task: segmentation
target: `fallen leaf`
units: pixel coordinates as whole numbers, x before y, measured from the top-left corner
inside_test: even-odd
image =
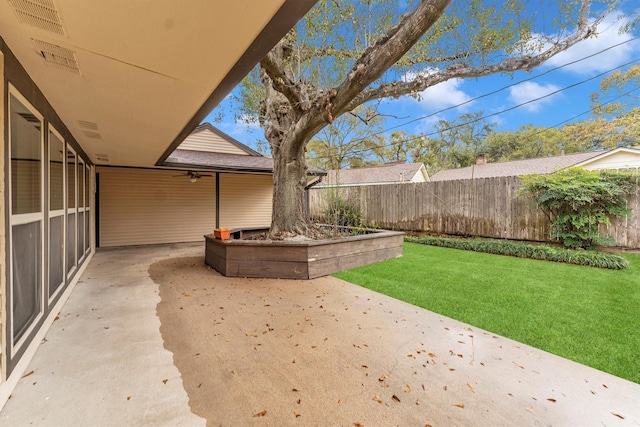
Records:
[[[533,412],[533,407],[530,406],[525,409],[529,412]]]
[[[380,382],[385,381],[386,377],[386,375],[382,375],[379,379]]]
[[[301,416],[302,415],[296,412],[294,412],[294,415],[296,418]]]
[[[382,403],[382,399],[380,399],[380,397],[376,395],[374,395],[372,399],[373,400],[381,404]]]
[[[605,388],[607,388],[609,387],[605,384],[603,384],[601,385]]]
[[[35,373],[34,372],[33,370],[23,375],[22,378],[28,377],[29,376]]]
[[[453,405],[454,406],[464,409],[465,406],[464,403],[462,403]]]
[[[257,413],[252,416],[255,417],[262,417],[266,415],[267,413],[267,411],[265,410],[262,411]]]
[[[294,392],[298,392],[299,390],[295,388],[293,388],[292,391]]]
[[[131,396],[128,396],[127,399],[128,401],[131,400]]]
[[[548,398],[547,400],[553,403],[556,403],[556,399],[552,398]]]
[[[405,393],[410,393],[412,390],[411,386],[408,383],[407,385],[407,389],[406,387]]]
[[[366,427],[362,424],[360,423],[354,423],[354,426],[357,427]]]
[[[400,399],[395,395],[392,395],[392,399],[400,403]]]
[[[168,381],[168,379],[165,379],[161,381],[164,383],[165,385]]]
[[[429,354],[428,352],[428,356],[432,358],[436,357],[436,356],[435,354],[430,352]]]
[[[611,414],[621,419],[625,419],[625,417],[621,415],[616,413],[613,413]]]
[[[475,393],[475,390],[473,386],[468,383],[467,384],[467,385],[471,392]]]

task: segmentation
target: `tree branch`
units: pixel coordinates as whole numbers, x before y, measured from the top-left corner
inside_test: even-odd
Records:
[[[596,33],[596,28],[604,18],[604,14],[594,21],[590,23],[587,16],[591,5],[591,0],[584,0],[581,9],[576,32],[570,36],[554,44],[545,51],[535,55],[525,55],[518,58],[509,58],[503,61],[492,64],[480,66],[469,66],[463,61],[455,63],[442,70],[431,73],[418,74],[412,81],[399,81],[383,84],[377,87],[367,89],[358,94],[344,107],[344,111],[349,111],[365,103],[373,100],[392,97],[397,98],[404,95],[420,92],[430,87],[454,78],[466,78],[471,77],[476,78],[499,73],[510,73],[523,70],[528,71],[540,65],[555,55],[588,38]]]
[[[308,108],[302,97],[302,93],[299,82],[294,79],[290,72],[286,70],[284,63],[284,41],[282,41],[260,61],[260,65],[269,77],[274,88],[276,90],[284,95],[290,103],[291,107],[299,113]]]

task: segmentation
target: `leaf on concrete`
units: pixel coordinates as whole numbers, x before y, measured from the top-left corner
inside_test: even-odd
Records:
[[[616,413],[613,413],[611,414],[621,419],[625,419],[625,417],[621,415]]]
[[[475,393],[475,390],[473,386],[468,383],[467,384],[467,385],[471,392]]]
[[[464,403],[458,403],[460,404],[455,404],[454,406],[464,409],[465,407]]]
[[[392,395],[392,399],[398,402],[399,403],[400,403],[400,399],[395,395]]]
[[[252,416],[254,417],[264,417],[267,413],[267,411],[265,410],[262,411],[257,413]]]

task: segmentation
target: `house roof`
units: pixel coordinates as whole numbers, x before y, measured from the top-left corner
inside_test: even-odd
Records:
[[[424,167],[423,163],[391,163],[386,165],[365,167],[352,169],[334,170],[330,170],[317,187],[333,185],[356,185],[379,184],[403,182],[410,182],[415,175],[420,172],[420,169]]]
[[[226,148],[212,139],[208,140],[212,148],[206,151],[200,150],[178,148],[167,157],[162,166],[174,168],[242,172],[265,173],[271,174],[273,170],[273,158],[266,157],[223,132],[209,123],[203,123],[194,130],[191,135],[203,132],[209,132],[222,139],[224,144],[229,144],[238,149],[235,153],[223,152],[216,152],[215,149]],[[309,167],[308,175],[325,175],[324,171],[314,167]],[[237,151],[245,153],[239,155]]]
[[[192,0],[186,8],[181,2],[162,1],[150,2],[120,1],[89,2],[73,0],[58,0],[42,2],[0,1],[0,46],[6,45],[40,90],[93,163],[101,165],[151,167],[162,162],[179,144],[314,4],[317,0],[246,0],[226,1]],[[30,90],[25,82],[13,78],[19,92]]]
[[[611,150],[596,151],[556,156],[543,157],[530,159],[491,163],[481,164],[462,168],[442,170],[436,173],[431,177],[431,181],[440,181],[497,177],[518,176],[534,174],[548,174],[564,168],[570,167],[595,158],[611,151]]]

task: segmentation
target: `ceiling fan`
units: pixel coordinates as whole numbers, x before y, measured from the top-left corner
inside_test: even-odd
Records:
[[[193,183],[194,183],[199,179],[203,177],[210,177],[213,175],[209,174],[201,174],[196,171],[188,171],[186,172],[178,175],[174,175],[174,177],[186,176],[189,177],[189,181]]]

